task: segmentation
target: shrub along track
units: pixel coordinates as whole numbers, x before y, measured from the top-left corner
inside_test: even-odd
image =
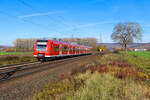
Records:
[[[80,56],[79,58],[77,57],[72,57],[74,58],[62,59],[56,60],[49,62],[42,62],[44,63],[38,62],[27,63],[23,64],[25,63],[21,64],[15,64],[11,66],[7,66],[0,68],[0,82],[6,81],[12,79],[24,76],[29,74],[33,74],[33,73],[37,72],[51,68],[53,66],[61,64],[66,63],[67,60],[68,62],[74,60],[74,61],[80,59]],[[50,66],[45,66],[47,65],[52,65]]]
[[[24,67],[28,69],[24,70],[21,70],[16,73],[11,77],[10,76],[9,80],[1,81],[0,84],[0,100],[29,100],[30,96],[31,98],[35,92],[35,91],[39,91],[44,88],[48,81],[52,81],[56,79],[59,75],[63,73],[70,72],[75,68],[80,65],[83,64],[89,63],[91,61],[92,63],[92,59],[98,54],[94,55],[81,56],[72,58],[71,58],[59,60],[48,62],[41,64],[36,65],[29,68],[28,67]]]
[[[2,66],[0,66],[0,82],[6,80],[10,79],[11,76],[15,74],[14,73],[18,72],[19,71],[24,70],[28,68],[29,69],[30,67],[31,66],[36,65],[41,63],[39,62],[29,62],[27,63],[23,63],[13,64]],[[27,68],[25,68],[26,66]]]

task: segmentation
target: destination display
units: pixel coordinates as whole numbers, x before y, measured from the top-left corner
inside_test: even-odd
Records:
[[[47,42],[37,42],[37,45],[47,45]]]

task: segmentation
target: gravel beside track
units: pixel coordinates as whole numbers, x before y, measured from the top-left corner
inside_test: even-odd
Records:
[[[24,63],[11,64],[0,66],[0,70],[3,69],[5,69],[15,67],[20,67],[26,65],[28,65],[33,64],[38,62],[22,62]]]
[[[2,72],[0,72],[0,74],[3,73],[4,73],[5,76],[5,73],[11,72],[9,73],[13,72],[15,73],[11,74],[13,75],[5,79],[1,79],[0,82],[6,81],[12,79],[24,76],[29,74],[33,74],[33,73],[48,69],[53,67],[54,66],[64,64],[66,63],[66,61],[70,63],[72,63],[69,61],[75,61],[81,58],[79,57],[72,57],[74,58],[70,58],[64,59],[56,60],[49,62],[43,62],[45,63],[37,62],[31,63],[18,65],[9,67],[0,68],[0,70],[4,71]],[[50,66],[45,66],[47,65],[52,65]],[[45,67],[40,67],[43,66]]]
[[[0,82],[0,100],[30,100],[34,94],[36,92],[42,90],[49,81],[52,81],[56,79],[59,75],[63,73],[70,72],[75,68],[80,65],[83,64],[87,63],[92,62],[93,58],[97,55],[87,55],[85,56],[80,56],[72,58],[65,59],[47,62],[42,64],[39,64],[33,67],[34,68],[29,68],[25,70],[20,71],[16,73],[8,80]]]

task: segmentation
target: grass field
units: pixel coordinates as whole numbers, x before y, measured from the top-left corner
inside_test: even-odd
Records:
[[[78,69],[73,70],[75,74],[66,74],[60,75],[58,80],[55,84],[49,83],[47,84],[43,90],[43,91],[36,93],[34,97],[33,96],[33,100],[85,100],[150,100],[150,75],[146,72],[150,72],[150,67],[149,69],[150,64],[149,60],[143,58],[143,55],[138,55],[142,57],[135,56],[134,57],[130,51],[131,55],[125,54],[107,54],[102,57],[103,56],[96,57],[94,62],[90,64],[84,65],[82,66]],[[143,54],[144,54],[148,52],[143,52]]]
[[[31,55],[8,55],[4,56],[0,56],[0,67],[2,65],[13,64],[25,62],[32,62],[37,61],[37,59]]]
[[[146,72],[150,73],[150,51],[135,51],[137,52],[133,51],[131,51],[126,54],[125,52],[121,52],[121,54],[124,54],[125,59],[130,63],[145,70]]]
[[[34,53],[30,52],[0,52],[0,65],[14,64],[18,63],[27,62],[37,61],[36,60],[32,55]]]
[[[34,53],[30,52],[0,52],[0,55],[28,55],[26,54],[31,55]]]
[[[150,58],[150,51],[131,51],[126,54],[138,56],[144,58]],[[124,54],[126,53],[124,52],[120,52]]]

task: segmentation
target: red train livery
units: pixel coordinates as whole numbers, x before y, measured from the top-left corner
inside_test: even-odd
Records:
[[[35,46],[34,49],[34,54],[33,52],[34,57],[37,57],[39,61],[41,60],[45,60],[49,58],[59,57],[66,56],[70,56],[79,55],[88,54],[92,53],[92,47],[81,45],[74,44],[70,43],[62,42],[63,41],[49,40],[36,40]]]

